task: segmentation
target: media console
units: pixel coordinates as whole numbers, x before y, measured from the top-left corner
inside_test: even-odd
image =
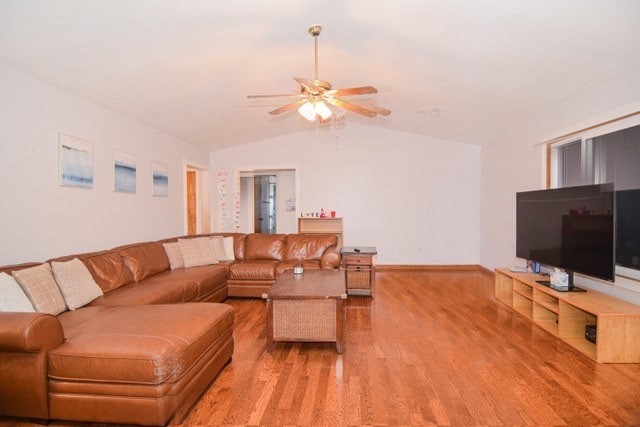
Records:
[[[511,272],[507,269],[495,269],[495,297],[514,310],[598,363],[640,363],[640,306],[591,290],[587,292],[559,292],[538,283],[537,280],[544,280],[544,276],[536,274]],[[588,332],[590,340],[586,337]]]

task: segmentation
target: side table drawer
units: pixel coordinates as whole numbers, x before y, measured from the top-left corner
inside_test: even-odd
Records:
[[[368,265],[368,266],[372,265],[372,256],[370,255],[362,255],[348,254],[350,255],[345,255],[345,262],[347,266],[352,265]]]
[[[371,268],[351,267],[347,267],[346,272],[346,282],[347,290],[352,289],[371,289]]]

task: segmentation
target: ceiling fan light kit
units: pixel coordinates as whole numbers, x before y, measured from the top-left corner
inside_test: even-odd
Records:
[[[377,93],[377,89],[371,86],[338,89],[334,90],[329,82],[318,79],[318,38],[323,28],[319,25],[313,25],[308,31],[310,35],[314,37],[315,53],[315,74],[313,80],[296,77],[293,78],[300,84],[300,93],[294,94],[266,95],[249,95],[248,98],[289,97],[297,97],[297,100],[269,112],[273,116],[297,107],[299,115],[310,121],[317,121],[324,123],[335,117],[332,110],[327,104],[353,112],[371,118],[381,115],[388,116],[392,111],[376,106],[369,106],[365,107],[348,102],[339,97],[346,96],[373,94]]]

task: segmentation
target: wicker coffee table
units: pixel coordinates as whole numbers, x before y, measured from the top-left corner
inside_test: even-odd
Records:
[[[283,273],[263,296],[266,301],[267,313],[267,351],[274,351],[276,341],[301,342],[335,342],[338,353],[343,353],[343,340],[345,320],[345,301],[347,297],[344,272],[337,270],[307,270],[301,274],[293,274],[292,270]]]

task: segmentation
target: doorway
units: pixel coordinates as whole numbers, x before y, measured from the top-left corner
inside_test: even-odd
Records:
[[[276,210],[276,193],[277,181],[275,175],[257,175],[253,177],[254,185],[254,229],[256,233],[275,234],[276,232],[277,215]]]
[[[296,208],[295,203],[297,191],[296,176],[298,171],[292,169],[264,169],[240,170],[240,232],[247,233],[279,233],[284,234],[295,233],[297,229]]]
[[[185,169],[184,179],[185,187],[184,195],[185,217],[185,234],[189,235],[204,234],[209,234],[211,229],[210,220],[209,195],[209,189],[208,168],[184,161]]]

